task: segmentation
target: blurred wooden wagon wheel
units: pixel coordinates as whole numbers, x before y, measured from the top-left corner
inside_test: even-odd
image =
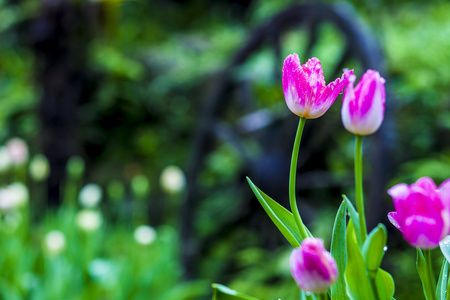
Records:
[[[326,83],[341,76],[343,67],[354,68],[358,78],[368,68],[376,69],[384,76],[382,50],[374,36],[361,25],[355,12],[347,5],[299,4],[285,9],[251,32],[249,36],[211,87],[211,92],[204,102],[204,110],[200,116],[197,130],[194,137],[193,150],[189,168],[187,172],[188,188],[180,213],[182,259],[186,278],[195,278],[198,259],[201,254],[216,238],[241,221],[248,220],[254,210],[258,209],[259,203],[252,195],[243,175],[247,175],[270,196],[286,200],[289,164],[298,117],[292,114],[285,105],[281,86],[281,68],[285,56],[284,45],[290,37],[301,34],[305,39],[306,48],[290,51],[299,53],[302,64],[311,56],[316,45],[320,43],[325,26],[341,39],[341,48],[333,54],[337,59],[332,67],[324,68]],[[329,173],[307,173],[311,164],[320,163],[321,158],[316,155],[317,150],[326,147],[336,129],[343,130],[339,113],[327,113],[321,122],[307,122],[299,159],[299,166],[303,172],[298,178],[299,189],[316,185],[337,185],[343,182],[334,182]],[[217,178],[222,171],[224,176],[230,176],[221,183],[234,191],[229,200],[229,207],[236,205],[236,198],[241,198],[237,215],[225,216],[221,228],[213,232],[198,233],[197,208],[205,203],[208,185],[213,186],[217,193],[230,197]],[[368,180],[370,187],[365,192],[368,199],[379,198],[386,183],[386,169],[381,162],[386,162],[387,149],[384,140],[388,137],[385,124],[378,133],[371,137],[371,150],[365,160],[370,161],[371,176]],[[266,62],[271,73],[266,85],[278,90],[262,89],[261,93],[273,93],[276,98],[274,103],[258,104],[253,79],[261,76],[258,70],[250,76],[242,76],[242,70],[262,53],[266,56],[260,62]],[[380,212],[369,205],[371,212],[368,222]],[[220,159],[220,151],[229,152]],[[213,218],[220,222],[220,215]],[[339,106],[339,97],[334,107]]]

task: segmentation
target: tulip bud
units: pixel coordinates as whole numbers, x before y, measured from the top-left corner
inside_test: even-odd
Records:
[[[427,177],[422,177],[413,184],[409,186],[403,183],[395,185],[388,190],[388,193],[393,199],[395,211],[388,214],[388,218],[393,225],[401,231],[405,240],[413,246],[425,249],[434,248],[438,246],[440,241],[450,233],[449,223],[450,221],[450,213],[448,200],[443,198],[450,194],[450,179],[443,183],[438,190],[432,179]]]
[[[284,94],[287,105],[292,112],[297,115],[309,119],[313,119],[322,116],[331,106],[343,88],[347,85],[349,76],[353,74],[353,71],[345,70],[341,78],[334,81],[326,85],[320,61],[316,58],[310,58],[306,64],[301,65],[297,54],[291,54],[285,59],[283,67],[283,75],[282,77]]]
[[[304,239],[299,248],[294,249],[290,257],[290,266],[292,275],[300,288],[301,289],[306,292],[319,293],[325,292],[337,279],[338,273],[336,262],[329,252],[325,250],[322,239],[309,237]]]
[[[355,88],[354,85],[356,78],[354,75],[350,76],[348,85],[344,92],[343,103],[341,113],[342,121],[345,128],[350,132],[356,135],[368,135],[374,133],[381,125],[384,118],[385,104],[385,86],[384,88],[385,79],[381,77],[377,71],[371,70],[367,70]]]

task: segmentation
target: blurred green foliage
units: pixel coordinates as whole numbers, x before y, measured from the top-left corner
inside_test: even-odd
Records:
[[[80,190],[80,180],[83,175],[83,161],[78,157],[74,157],[69,164],[68,171],[71,175],[65,183],[64,204],[55,211],[49,211],[39,218],[39,201],[45,200],[46,188],[43,176],[47,176],[45,162],[40,154],[37,166],[31,167],[37,160],[27,161],[27,157],[2,169],[2,183],[14,181],[7,186],[0,188],[0,265],[0,299],[126,299],[196,299],[209,293],[209,282],[202,280],[183,282],[181,278],[183,271],[178,258],[180,249],[178,233],[172,226],[162,225],[155,229],[146,224],[146,217],[141,214],[148,209],[147,204],[140,203],[139,198],[143,196],[141,186],[133,201],[129,201],[125,195],[103,197],[102,188],[95,184],[89,184]],[[132,182],[133,186],[147,184],[145,176],[141,175]],[[114,181],[113,193],[119,185]],[[27,169],[34,169],[34,173],[27,173]]]

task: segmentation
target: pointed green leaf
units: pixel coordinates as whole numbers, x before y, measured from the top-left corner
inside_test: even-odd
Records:
[[[434,298],[435,288],[434,283],[430,280],[430,276],[428,276],[428,272],[427,265],[424,255],[421,249],[417,247],[417,254],[416,267],[420,278],[422,283],[424,295],[425,295],[426,299],[432,299]],[[428,251],[430,250],[425,250]]]
[[[300,300],[307,300],[306,296],[304,291],[300,290]]]
[[[290,244],[295,248],[299,247],[302,240],[301,236],[294,219],[293,215],[289,211],[265,194],[247,177],[247,180],[252,190],[260,203],[270,218]]]
[[[346,204],[344,200],[340,206],[336,215],[333,231],[330,252],[337,264],[338,270],[339,275],[335,284],[331,286],[331,298],[335,300],[344,300],[348,299],[346,292],[346,286],[344,276],[341,275],[344,274],[347,263],[346,242]]]
[[[374,297],[369,279],[367,275],[364,259],[357,241],[355,230],[353,225],[353,221],[349,221],[347,228],[346,238],[347,246],[347,267],[345,271],[346,290],[348,295],[351,300],[375,300]]]
[[[436,292],[436,298],[439,299],[446,299],[446,295],[448,279],[448,263],[447,259],[444,258],[441,269],[440,274],[437,285]]]
[[[369,277],[375,278],[377,270],[379,269],[381,262],[385,252],[384,248],[385,248],[387,241],[387,233],[386,229],[384,225],[380,223],[376,228],[374,228],[368,236],[363,246],[362,251],[368,272],[369,272]]]
[[[446,297],[444,298],[440,298],[443,299],[450,300],[450,292],[448,293],[446,293]],[[450,288],[450,280],[448,280],[447,285],[446,291],[448,291]]]
[[[302,290],[300,290],[300,300],[316,300],[316,298],[314,294],[312,294],[308,293],[308,294]]]
[[[349,214],[353,224],[357,239],[358,244],[361,248],[362,246],[362,237],[361,232],[359,219],[359,215],[351,202],[346,195],[342,195],[343,198],[346,203]]]
[[[394,294],[395,290],[395,286],[394,281],[391,275],[387,272],[379,268],[376,274],[375,282],[376,286],[379,300],[391,300]]]
[[[258,298],[250,297],[252,296],[245,295],[229,288],[223,285],[214,283],[213,285],[212,283],[213,293],[213,300],[239,300],[237,299],[246,300],[259,300]]]

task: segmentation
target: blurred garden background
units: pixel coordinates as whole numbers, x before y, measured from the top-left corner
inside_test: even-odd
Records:
[[[302,63],[314,55],[321,60],[327,83],[346,66],[359,76],[369,67],[380,71],[387,82],[387,117],[380,131],[365,140],[365,175],[369,228],[384,222],[389,230],[388,250],[382,266],[396,279],[395,299],[415,299],[423,293],[415,268],[415,250],[407,245],[385,216],[393,207],[386,188],[400,182],[412,183],[421,176],[430,176],[439,184],[450,176],[450,3],[446,1],[360,0],[314,3],[277,0],[0,0],[0,299],[211,299],[211,283],[217,282],[262,299],[298,299],[298,290],[290,274],[288,259],[291,249],[265,214],[245,181],[248,174],[261,189],[287,206],[288,167],[298,117],[290,113],[285,104],[281,82],[282,61],[289,53],[298,53]],[[298,194],[300,213],[315,236],[323,238],[328,249],[335,215],[344,192],[353,200],[353,138],[340,123],[340,95],[333,108],[321,118],[307,122],[299,160]],[[436,266],[443,258],[436,252]]]

